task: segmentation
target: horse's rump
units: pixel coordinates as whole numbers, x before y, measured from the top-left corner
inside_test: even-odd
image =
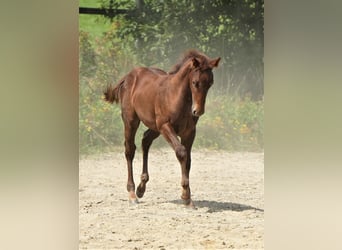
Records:
[[[158,68],[150,68],[140,67],[134,69],[129,73],[122,78],[116,85],[108,85],[105,91],[104,92],[105,100],[110,103],[117,103],[122,100],[121,99],[121,90],[124,85],[129,88],[133,87],[134,83],[135,85],[135,80],[131,79],[132,78],[137,79],[135,78],[145,79],[141,82],[145,82],[149,81],[149,77],[154,76],[152,80],[154,80],[158,78],[158,76],[165,75],[167,75],[167,72]]]

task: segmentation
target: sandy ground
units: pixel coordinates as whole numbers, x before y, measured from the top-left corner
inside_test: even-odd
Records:
[[[192,194],[196,209],[189,209],[184,207],[180,198],[181,192],[181,180],[180,167],[172,150],[151,148],[149,162],[149,171],[150,179],[144,196],[136,206],[129,206],[126,188],[127,175],[125,158],[122,152],[81,157],[79,169],[79,211],[80,249],[264,249],[264,172],[263,153],[231,153],[216,151],[198,150],[194,149],[192,155],[192,167],[190,175],[190,183]],[[136,187],[139,183],[142,164],[141,152],[136,152],[134,172]]]

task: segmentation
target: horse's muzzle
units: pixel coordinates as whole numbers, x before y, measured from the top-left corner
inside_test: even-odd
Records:
[[[192,110],[192,115],[198,117],[204,114],[204,110],[201,110],[194,108]]]

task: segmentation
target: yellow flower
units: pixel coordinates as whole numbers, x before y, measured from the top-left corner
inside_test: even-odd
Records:
[[[104,105],[106,106],[103,106],[102,110],[105,112],[110,110],[109,106],[108,105]]]
[[[250,133],[250,128],[247,128],[249,127],[245,124],[243,124],[240,128],[240,132],[241,134],[245,134]]]

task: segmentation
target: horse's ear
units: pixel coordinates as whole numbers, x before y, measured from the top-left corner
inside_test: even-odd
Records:
[[[193,58],[192,59],[192,64],[193,68],[198,68],[200,64],[201,63],[197,60],[199,59]]]
[[[212,68],[217,67],[221,58],[219,57],[215,59],[214,59],[209,62],[210,67]]]

